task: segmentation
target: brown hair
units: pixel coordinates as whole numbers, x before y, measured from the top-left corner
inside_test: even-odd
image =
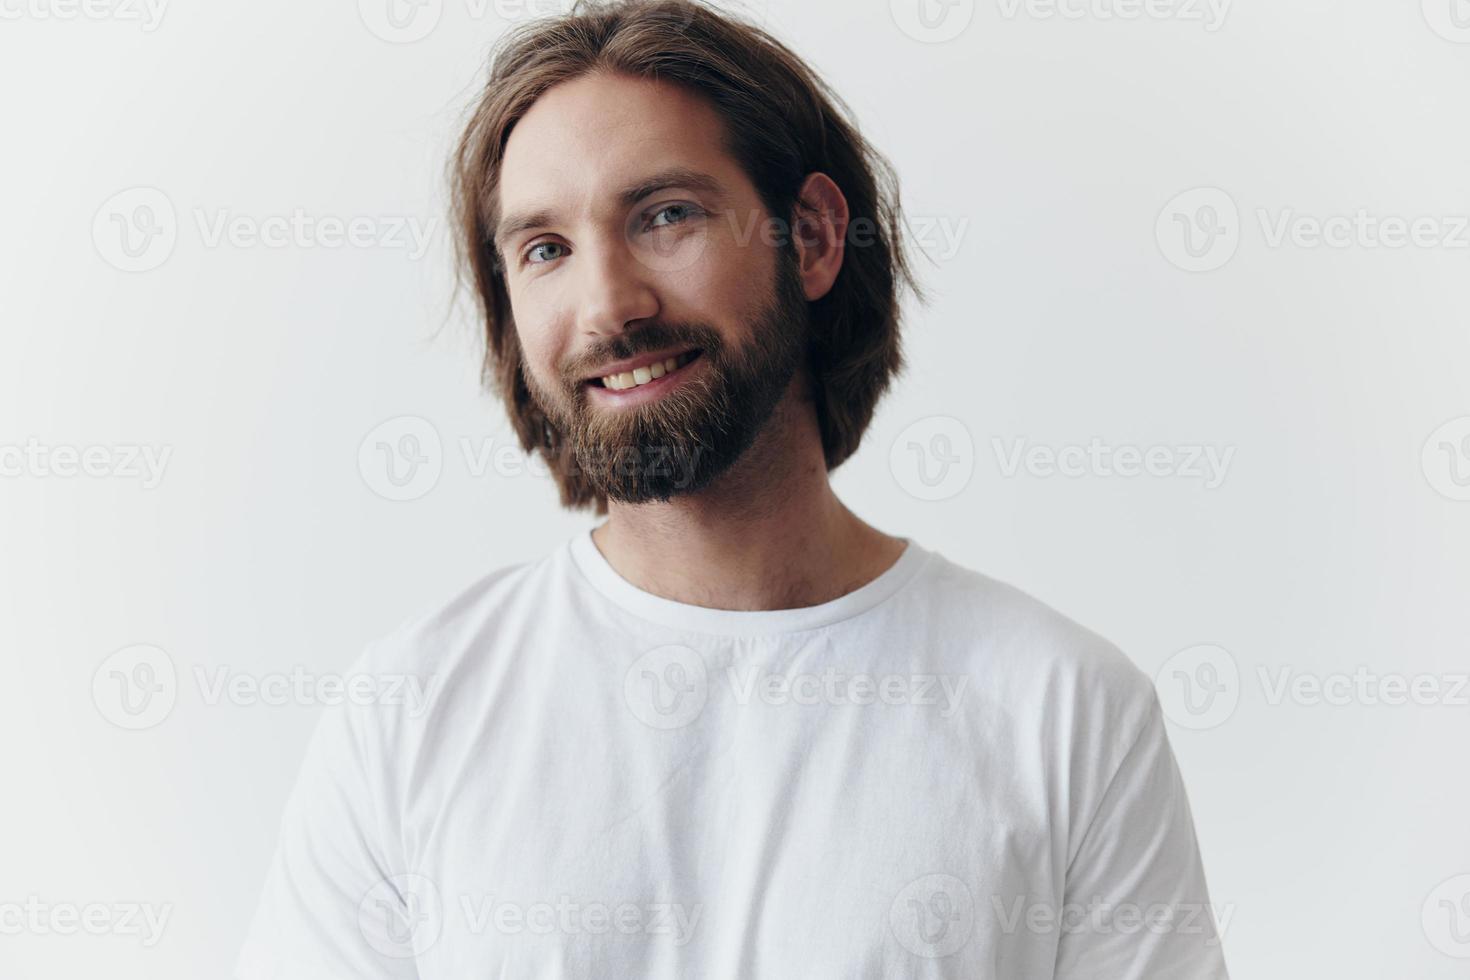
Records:
[[[484,382],[501,394],[523,450],[542,452],[559,485],[563,505],[606,511],[606,500],[577,473],[574,456],[558,449],[555,433],[528,391],[499,255],[490,239],[498,217],[499,172],[510,131],[540,96],[556,84],[599,70],[677,83],[707,99],[725,122],[725,150],[742,166],[770,216],[791,222],[803,178],[814,171],[828,174],[849,203],[848,249],[831,291],[811,304],[807,363],[828,471],[854,453],[881,397],[903,365],[899,337],[899,290],[905,286],[924,299],[905,256],[897,179],[891,166],[854,128],[846,105],[801,59],[764,30],[696,0],[579,0],[567,14],[524,23],[502,39],[491,62],[489,79],[472,112],[450,167],[460,275],[472,283],[485,324]]]

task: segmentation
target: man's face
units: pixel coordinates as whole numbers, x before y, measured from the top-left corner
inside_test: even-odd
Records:
[[[507,143],[501,174],[497,241],[531,395],[575,453],[577,465],[594,487],[612,500],[639,502],[695,491],[707,485],[747,449],[803,364],[808,308],[793,253],[774,232],[756,190],[721,145],[722,123],[714,109],[678,86],[598,73],[558,85],[542,96],[516,125]]]

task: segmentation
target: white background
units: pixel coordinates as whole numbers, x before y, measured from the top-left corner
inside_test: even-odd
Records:
[[[1459,682],[1470,662],[1470,372],[1469,7],[1460,0],[1258,0],[1213,8],[1195,0],[1028,2],[931,2],[928,30],[912,0],[768,0],[751,8],[831,81],[902,175],[905,205],[935,260],[920,266],[935,301],[907,318],[908,371],[836,487],[864,518],[1031,592],[1113,640],[1157,679],[1194,808],[1213,900],[1230,915],[1225,948],[1234,976],[1463,978],[1470,967],[1470,706]],[[0,766],[0,906],[144,903],[171,910],[163,936],[0,933],[0,977],[194,978],[226,975],[257,899],[282,806],[319,706],[208,699],[207,679],[340,671],[374,638],[494,567],[539,557],[593,518],[559,512],[550,481],[518,470],[498,404],[477,389],[478,347],[467,307],[451,308],[442,165],[496,36],[534,4],[432,0],[398,30],[379,1],[136,4],[0,0],[0,464]],[[1097,439],[1102,447],[1230,452],[1221,480],[1183,471],[1129,477],[1091,461],[1070,476],[1010,460],[1015,449],[1061,452]],[[133,732],[108,691],[113,652],[145,643],[164,651],[178,684],[153,725]],[[358,245],[304,232],[277,246],[213,233],[222,218],[247,231],[298,212],[311,222],[365,220]],[[429,473],[397,500],[376,446],[432,426]],[[34,456],[103,446],[101,474],[64,476]],[[170,454],[157,485],[122,462],[132,446]],[[1312,242],[1311,225],[1365,214],[1338,247]],[[1394,678],[1432,693],[1427,703],[1383,704]],[[126,256],[118,221],[162,231]],[[1421,243],[1391,247],[1393,221],[1421,220]],[[396,226],[407,220],[433,232],[422,255]]]

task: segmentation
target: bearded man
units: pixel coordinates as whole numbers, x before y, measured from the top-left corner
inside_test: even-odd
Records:
[[[767,32],[689,0],[620,0],[529,23],[502,40],[454,161],[459,240],[486,336],[486,372],[526,449],[546,461],[565,505],[605,517],[538,560],[491,571],[437,611],[370,646],[357,671],[415,678],[435,695],[419,710],[382,703],[329,709],[315,735],[282,825],[280,846],[236,973],[240,980],[589,978],[1212,978],[1226,976],[1187,799],[1150,680],[1112,645],[1019,591],[864,522],[833,494],[829,474],[852,455],[901,362],[899,293],[911,287],[895,177],[812,70]]]

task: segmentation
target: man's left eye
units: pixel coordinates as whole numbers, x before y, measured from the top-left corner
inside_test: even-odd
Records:
[[[697,209],[690,205],[684,204],[671,204],[663,207],[652,213],[649,223],[650,227],[658,227],[681,222],[695,213]],[[670,220],[660,223],[659,218],[666,215],[670,216]]]

